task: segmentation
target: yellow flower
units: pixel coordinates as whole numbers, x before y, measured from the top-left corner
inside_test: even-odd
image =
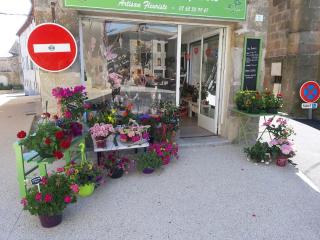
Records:
[[[113,114],[117,113],[116,112],[115,108],[114,110],[113,108],[111,112],[113,113],[111,114]]]
[[[79,172],[79,170],[77,168],[75,171],[75,174],[78,174]]]
[[[92,164],[88,164],[88,169],[91,170],[92,168]]]

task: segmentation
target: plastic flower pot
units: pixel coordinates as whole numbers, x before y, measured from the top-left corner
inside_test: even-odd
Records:
[[[144,174],[152,174],[154,171],[154,169],[152,168],[145,168],[143,171]]]
[[[288,159],[287,157],[278,157],[276,162],[277,166],[284,167],[287,165]]]
[[[87,197],[92,195],[94,191],[95,187],[95,184],[93,183],[89,184],[79,186],[79,196],[83,197]]]
[[[50,216],[39,216],[40,221],[41,225],[45,228],[50,228],[54,227],[58,225],[62,222],[62,214],[58,215]]]
[[[97,148],[106,148],[107,143],[107,139],[105,138],[97,138],[99,139],[95,139]]]
[[[124,170],[120,168],[115,168],[110,171],[111,174],[109,176],[114,179],[117,179],[122,177],[124,173]]]

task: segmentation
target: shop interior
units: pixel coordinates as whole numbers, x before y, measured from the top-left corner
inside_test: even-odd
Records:
[[[175,101],[179,99],[181,122],[180,138],[203,137],[215,135],[213,128],[216,112],[216,100],[220,35],[215,33],[216,29],[212,27],[186,26],[181,26],[181,44],[180,67],[177,67],[177,46],[179,30],[177,25],[164,25],[144,23],[111,21],[87,19],[82,22],[83,31],[85,76],[87,88],[96,97],[96,101],[105,101],[111,94],[111,89],[119,91],[120,97],[117,101],[128,101],[133,102],[133,112],[141,112],[146,113],[151,111],[152,105],[162,100]],[[177,70],[180,70],[180,78],[177,79]]]

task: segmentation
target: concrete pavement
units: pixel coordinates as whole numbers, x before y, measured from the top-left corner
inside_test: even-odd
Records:
[[[51,229],[45,229],[41,227],[38,219],[27,212],[21,211],[16,184],[14,156],[10,146],[15,139],[16,131],[27,128],[31,121],[31,117],[27,117],[23,114],[26,110],[28,100],[21,101],[17,98],[0,107],[1,145],[0,161],[2,166],[0,170],[3,192],[0,196],[0,239],[21,239],[25,240],[50,239],[81,239],[143,240],[147,239],[220,240],[320,240],[320,234],[320,194],[306,184],[297,174],[297,170],[291,166],[281,168],[274,166],[256,165],[246,160],[241,147],[232,145],[214,147],[182,148],[179,159],[155,174],[148,176],[134,173],[117,180],[108,180],[106,184],[97,189],[92,197],[80,200],[65,210],[63,224]]]

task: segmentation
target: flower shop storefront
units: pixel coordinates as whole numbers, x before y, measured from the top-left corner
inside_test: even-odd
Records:
[[[199,2],[190,1],[183,3],[173,3],[169,1],[155,1],[149,5],[144,1],[112,1],[105,3],[74,1],[66,0],[64,6],[75,8],[80,11],[80,40],[82,84],[86,86],[90,102],[99,107],[106,102],[119,106],[124,109],[127,104],[131,103],[132,113],[142,113],[155,114],[160,102],[169,101],[180,107],[181,125],[180,137],[195,137],[219,135],[219,125],[222,121],[224,87],[229,69],[227,61],[229,52],[227,48],[230,42],[230,27],[232,22],[220,21],[224,19],[236,21],[245,19],[246,2],[237,5],[204,1]],[[162,15],[158,16],[151,14],[158,12]],[[212,5],[218,9],[212,10]],[[170,12],[170,8],[177,10]]]

